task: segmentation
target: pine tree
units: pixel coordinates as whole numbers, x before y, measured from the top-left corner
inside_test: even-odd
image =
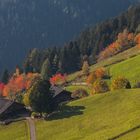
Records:
[[[10,78],[9,73],[7,69],[5,70],[4,70],[1,80],[4,84],[7,84],[9,80],[9,76]]]
[[[50,82],[46,80],[38,80],[38,81],[34,83],[31,90],[30,89],[29,98],[29,103],[31,107],[33,110],[33,111],[42,113],[42,112],[46,113],[50,113],[52,110],[51,101],[52,97],[50,93],[50,89],[49,91],[51,84],[50,86]]]
[[[59,59],[58,61],[58,57],[59,56],[55,55],[52,63],[52,74],[56,74],[58,70],[58,65],[59,61],[58,63]]]
[[[67,63],[68,65],[67,53],[66,46],[65,46],[61,49],[60,56],[60,60],[58,65],[59,69],[58,71],[62,73],[68,72],[67,71]]]
[[[49,79],[51,76],[51,71],[49,59],[46,59],[43,64],[41,70],[41,75],[42,79],[46,80],[50,80]]]

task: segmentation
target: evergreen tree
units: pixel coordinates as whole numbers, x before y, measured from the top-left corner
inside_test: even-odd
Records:
[[[56,74],[58,70],[58,66],[59,60],[57,54],[56,54],[53,60],[52,65],[52,74]]]
[[[26,63],[26,66],[24,66],[25,70],[24,71],[26,74],[34,71],[32,65],[30,63]]]
[[[51,106],[50,106],[52,95],[51,97],[50,90],[50,85],[49,81],[45,80],[40,80],[36,81],[32,87],[31,91],[30,92],[29,98],[30,106],[32,107],[33,111],[41,113],[43,112],[46,113],[50,113],[51,111]]]
[[[9,80],[10,75],[9,74],[8,70],[6,70],[8,69],[4,70],[1,80],[4,84],[7,84]]]
[[[43,64],[41,70],[41,75],[42,79],[46,80],[50,80],[48,79],[52,76],[51,72],[51,70],[50,66],[51,68],[49,59],[46,59]]]
[[[66,46],[64,46],[61,50],[60,55],[59,68],[59,72],[63,73],[66,72],[67,72],[67,62],[68,64],[67,59]]]
[[[139,24],[136,30],[136,33],[140,33],[140,24]]]

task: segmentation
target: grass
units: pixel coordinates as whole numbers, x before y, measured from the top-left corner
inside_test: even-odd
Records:
[[[0,140],[29,140],[29,135],[27,123],[24,121],[20,121],[22,122],[18,122],[10,124],[6,126],[0,126]]]
[[[62,108],[63,111],[55,116],[56,117],[52,117],[50,121],[38,121],[36,122],[37,136],[37,140],[42,140],[46,139],[53,140],[104,140],[113,138],[117,136],[118,136],[118,139],[129,139],[133,140],[136,139],[140,139],[140,89],[133,89],[129,90],[120,90],[100,95],[97,95],[80,100],[69,103],[68,105]]]
[[[37,140],[45,140],[46,138],[50,140],[99,140],[114,139],[116,138],[122,140],[126,139],[127,140],[131,140],[140,139],[140,89],[133,89],[129,90],[120,90],[100,95],[91,96],[87,98],[72,102],[67,105],[62,107],[62,112],[54,116],[48,121],[37,121],[36,124]],[[106,67],[112,77],[112,79],[118,76],[123,76],[130,80],[133,86],[140,78],[140,49],[135,47],[105,60],[94,65],[89,68],[93,71],[100,67]],[[29,140],[29,129],[25,121],[14,123],[7,126],[0,126],[0,139],[7,140]],[[80,88],[85,89],[90,94],[90,89],[86,86],[69,86],[65,88],[69,91],[74,91]],[[75,73],[68,76],[68,81],[72,81],[77,78],[77,77],[81,71]],[[83,76],[81,80],[86,80]],[[110,79],[106,81],[110,83]]]
[[[136,83],[140,81],[140,55],[137,56],[129,59],[119,63],[111,66],[110,69],[110,73],[112,77],[113,75],[113,79],[114,78],[118,76],[123,76],[127,78],[132,84],[133,85]]]
[[[96,64],[91,66],[90,69],[91,72],[100,67],[108,67],[114,64],[115,64],[119,63],[128,59],[136,56],[140,54],[140,49],[138,47],[134,47],[132,48],[131,48],[125,51],[114,56],[104,60]],[[72,74],[71,73],[68,77],[68,81],[72,81],[76,79],[77,77],[81,72],[82,71],[77,71],[79,72],[76,72]],[[83,78],[82,80],[84,80]]]
[[[87,93],[91,94],[90,93],[90,88],[87,86],[70,86],[66,87],[66,90],[72,92],[78,89],[83,89],[87,91]]]

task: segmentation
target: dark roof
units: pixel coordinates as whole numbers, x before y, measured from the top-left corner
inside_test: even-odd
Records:
[[[62,88],[58,86],[52,86],[51,89],[52,92],[54,93],[53,98],[55,97],[64,91],[63,88]]]
[[[4,113],[7,109],[15,103],[21,105],[23,104],[21,104],[20,104],[11,100],[6,99],[2,98],[0,98],[0,114]],[[24,106],[25,105],[23,105],[23,106]]]
[[[14,103],[13,101],[2,98],[0,98],[0,114],[1,114]]]

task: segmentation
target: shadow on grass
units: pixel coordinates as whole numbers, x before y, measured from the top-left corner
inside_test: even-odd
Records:
[[[107,140],[115,140],[128,134],[129,133],[130,133],[138,129],[140,129],[140,125],[139,125],[135,127],[133,127],[133,128],[121,133],[120,134],[109,139]]]
[[[53,114],[48,118],[46,119],[50,121],[55,120],[67,118],[69,118],[73,116],[83,115],[81,114],[83,114],[83,110],[86,108],[83,106],[69,106],[66,105],[62,106],[59,112]]]

